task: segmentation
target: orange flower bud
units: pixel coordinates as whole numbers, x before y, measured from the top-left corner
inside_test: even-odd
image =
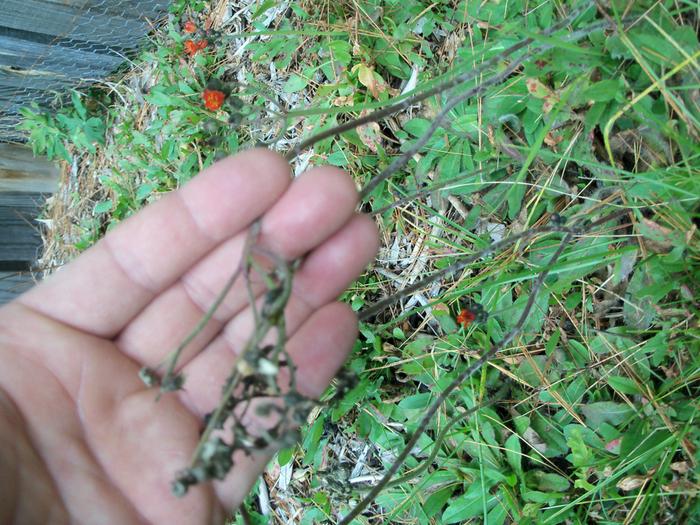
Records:
[[[192,56],[197,53],[199,49],[198,44],[193,41],[188,39],[184,43],[184,50],[188,55]]]
[[[456,319],[457,323],[461,324],[466,328],[474,321],[476,317],[474,313],[467,309],[462,309]]]
[[[222,105],[226,98],[226,94],[222,91],[211,89],[205,89],[202,94],[202,97],[204,101],[205,107],[213,111],[218,110]]]
[[[187,33],[194,33],[197,31],[197,27],[193,21],[189,20],[184,24],[184,31]]]

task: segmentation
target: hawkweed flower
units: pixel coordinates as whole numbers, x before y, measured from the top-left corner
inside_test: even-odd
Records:
[[[223,104],[226,98],[226,94],[222,91],[216,89],[212,89],[206,88],[202,93],[202,97],[206,108],[213,111],[218,110]]]
[[[192,40],[189,39],[184,41],[184,49],[185,53],[191,56],[192,56],[197,53],[199,49],[198,44]]]
[[[184,52],[190,56],[194,56],[198,51],[205,49],[208,45],[208,41],[205,39],[198,41],[194,41],[189,39],[184,42]]]
[[[465,329],[476,319],[476,315],[469,309],[463,308],[458,315],[456,319],[458,324],[461,324]]]

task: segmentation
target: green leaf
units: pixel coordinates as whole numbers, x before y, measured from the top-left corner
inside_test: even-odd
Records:
[[[548,290],[544,289],[538,293],[534,303],[523,325],[521,332],[525,340],[532,339],[540,332],[549,309],[549,304],[550,294]],[[515,302],[512,309],[504,319],[508,330],[512,328],[523,313],[529,299],[529,295],[523,293]]]
[[[513,434],[505,441],[506,457],[508,462],[515,472],[520,476],[523,474],[522,463],[522,453],[520,439],[517,434]]]
[[[486,521],[483,523],[487,523],[490,525],[504,525],[508,512],[506,508],[502,502],[498,502],[489,512]]]
[[[604,80],[593,84],[586,89],[582,95],[584,99],[596,102],[605,102],[616,99],[620,94],[624,94],[624,89],[620,78],[614,80],[610,79]]]
[[[252,15],[252,19],[254,20],[259,17],[263,14],[269,9],[273,7],[277,4],[276,0],[264,0],[258,7]]]
[[[480,131],[479,122],[479,112],[477,107],[469,106],[463,108],[459,115],[452,122],[452,126],[459,134],[466,134],[472,137],[476,137]]]
[[[408,121],[404,124],[403,129],[415,137],[420,137],[425,134],[431,125],[431,122],[425,119],[419,118],[415,118]]]
[[[303,90],[308,85],[309,81],[306,79],[295,73],[288,78],[283,87],[283,92],[287,93],[291,93]]]
[[[432,393],[427,392],[404,397],[398,404],[399,407],[406,410],[425,409],[429,404],[432,397]]]
[[[582,406],[581,409],[586,419],[587,424],[594,429],[605,422],[609,423],[614,426],[620,424],[633,414],[634,410],[625,404],[608,401],[591,403]]]
[[[156,185],[152,183],[144,183],[139,186],[136,192],[136,199],[140,201],[146,199],[153,191],[156,187]]]
[[[581,428],[577,427],[573,427],[568,433],[566,441],[571,450],[571,454],[570,459],[574,466],[579,467],[584,467],[589,466],[592,462],[593,456],[590,450],[584,441]]]
[[[351,52],[351,48],[350,43],[344,40],[332,40],[328,45],[329,50],[332,54],[335,61],[342,65],[347,67],[350,63],[352,58]]]
[[[570,482],[564,477],[553,473],[549,473],[539,470],[534,470],[527,473],[528,484],[535,485],[538,490],[546,492],[564,492],[568,490],[570,486]]]
[[[183,100],[178,97],[165,93],[162,87],[156,86],[151,91],[145,98],[150,103],[159,107],[182,107],[188,105]]]
[[[449,486],[433,492],[426,500],[423,506],[423,509],[425,513],[429,518],[437,514],[443,507],[454,491],[454,487]]]
[[[623,305],[623,316],[626,324],[634,329],[642,331],[649,329],[653,324],[657,314],[655,307],[653,298],[649,294],[639,299],[627,300]]]
[[[309,465],[313,463],[317,450],[319,449],[321,437],[324,429],[326,418],[326,414],[322,412],[311,426],[304,438],[302,446],[305,452],[303,460],[305,464]]]
[[[610,375],[607,379],[608,384],[614,389],[619,392],[624,394],[633,395],[639,394],[640,392],[635,382],[631,379],[627,377],[616,375]]]
[[[392,331],[392,333],[393,337],[397,339],[402,340],[406,339],[406,337],[403,331],[398,327],[394,327]]]
[[[95,204],[93,211],[96,214],[102,214],[111,211],[114,205],[113,201],[110,199],[106,199],[108,200],[101,201]]]
[[[466,493],[452,500],[442,515],[442,520],[445,525],[456,523],[465,523],[468,519],[482,514],[484,506],[483,498],[487,498],[487,509],[490,503],[495,503],[495,496],[483,493],[481,483],[473,482]]]
[[[277,457],[277,462],[280,466],[284,466],[288,464],[293,458],[294,454],[294,448],[284,448],[278,452]]]
[[[71,98],[73,105],[81,119],[85,120],[87,116],[87,111],[81,100],[79,93],[76,91],[71,91]]]
[[[365,398],[368,394],[376,389],[373,383],[368,378],[363,378],[358,385],[345,395],[335,408],[333,408],[331,412],[333,421],[335,422],[357,406],[360,401]]]

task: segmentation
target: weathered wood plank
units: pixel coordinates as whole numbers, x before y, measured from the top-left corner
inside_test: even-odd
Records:
[[[51,3],[41,0],[3,0],[1,7],[3,15],[3,26],[14,29],[28,31],[57,37],[74,39],[108,45],[115,45],[122,46],[130,43],[135,44],[134,39],[143,35],[149,29],[145,21],[125,18],[111,14],[103,14],[95,10],[85,10],[63,4]]]
[[[50,71],[66,74],[70,76],[78,76],[86,74],[94,74],[96,68],[110,71],[114,69],[123,61],[123,57],[116,51],[111,50],[106,53],[97,53],[92,49],[86,50],[70,45],[62,46],[55,43],[24,39],[19,31],[4,31],[0,30],[0,65],[15,68]]]
[[[149,1],[137,0],[121,0],[117,2],[108,0],[43,0],[47,3],[66,5],[85,11],[89,9],[106,14],[110,14],[132,19],[154,19],[166,13],[170,1],[162,0],[153,0]]]
[[[38,193],[8,193],[0,193],[0,269],[7,270],[20,270],[26,268],[26,264],[36,259],[38,250],[42,243],[36,220],[46,196]],[[25,266],[21,268],[23,262]]]
[[[57,189],[59,174],[59,170],[55,164],[43,158],[36,158],[30,149],[23,146],[0,143],[0,205],[9,205],[12,197],[3,201],[2,192],[52,193]]]
[[[58,90],[66,87],[70,85],[72,80],[70,77],[50,72],[30,72],[6,70],[0,70],[0,86],[14,87],[20,89],[43,90]]]
[[[14,272],[0,271],[0,304],[4,304],[12,300],[22,293],[28,290],[34,285],[34,281],[29,272]]]

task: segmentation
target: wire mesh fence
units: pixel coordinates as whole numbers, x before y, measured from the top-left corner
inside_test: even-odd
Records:
[[[141,44],[153,21],[163,16],[169,4],[169,0],[1,0],[0,5],[0,142],[24,141],[24,135],[16,128],[21,118],[20,109],[34,102],[43,106],[49,105],[70,88],[86,85],[103,78],[117,68]]]

